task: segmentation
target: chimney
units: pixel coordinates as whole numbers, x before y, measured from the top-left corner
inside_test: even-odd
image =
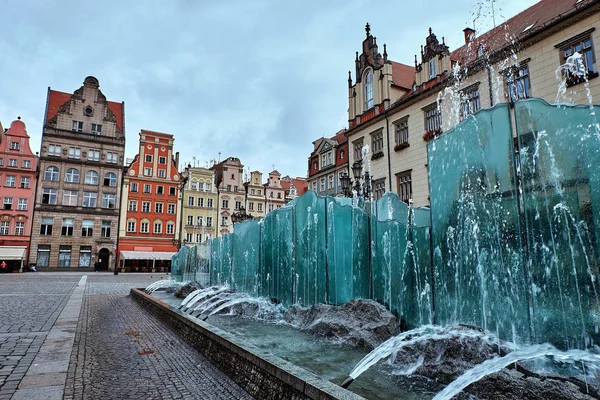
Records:
[[[475,30],[468,27],[463,30],[464,34],[465,44],[469,44],[475,37]]]

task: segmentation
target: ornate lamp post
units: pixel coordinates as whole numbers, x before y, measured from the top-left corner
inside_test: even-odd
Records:
[[[241,206],[237,212],[232,213],[231,218],[233,224],[242,222],[249,219],[253,219],[253,217],[251,214],[247,214],[245,208],[246,207]]]
[[[183,214],[183,190],[188,181],[189,177],[189,169],[191,168],[191,164],[188,164],[185,168],[184,172],[181,173],[181,180],[178,185],[180,196],[180,204],[179,227],[179,237],[178,239],[174,237],[172,240],[172,244],[177,247],[178,250],[181,249],[182,243],[185,244],[185,241],[182,241],[182,236]]]
[[[349,175],[345,172],[341,174],[340,178],[343,192],[346,197],[352,197],[354,191],[365,199],[369,199],[371,191],[371,178],[369,173],[367,170],[362,176],[362,161],[358,160],[353,163],[351,168],[354,180],[350,179]]]

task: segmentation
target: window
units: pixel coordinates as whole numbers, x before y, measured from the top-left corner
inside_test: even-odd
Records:
[[[202,239],[202,235],[201,233],[197,233],[196,236],[196,241],[197,243],[201,243]]]
[[[137,210],[137,201],[135,200],[129,200],[128,207],[128,211],[131,211],[136,212]]]
[[[64,190],[63,193],[63,200],[62,204],[66,206],[77,206],[77,191],[73,190]]]
[[[222,203],[222,208],[228,208],[228,200],[223,200]]]
[[[436,77],[437,76],[436,71],[436,62],[435,58],[433,58],[428,61],[429,66],[429,79],[432,79]]]
[[[480,107],[480,101],[479,94],[478,85],[477,85],[464,89],[461,98],[462,102],[461,115],[461,120],[465,119],[466,117],[479,111]]]
[[[201,216],[197,216],[197,220],[196,222],[197,226],[202,226],[203,224],[203,217]]]
[[[175,208],[175,204],[168,204],[167,207],[167,214],[175,214],[176,210]]]
[[[408,203],[412,196],[411,170],[399,173],[396,175],[397,179],[397,189],[400,199],[404,202]]]
[[[17,236],[23,236],[24,234],[24,222],[16,222],[15,229],[15,233],[13,233]]]
[[[234,192],[238,192],[238,186],[236,185],[234,185]]]
[[[16,176],[12,175],[7,175],[5,181],[5,186],[8,187],[15,187]]]
[[[144,184],[143,193],[151,193],[151,184]]]
[[[513,102],[522,99],[530,97],[530,81],[528,68],[528,64],[524,63],[517,67],[510,68],[506,73],[506,81],[509,100]]]
[[[150,212],[150,202],[142,202],[142,212]]]
[[[569,60],[576,62],[575,69],[565,71],[568,86],[574,85],[599,75],[595,63],[595,59],[594,48],[591,37],[593,29],[582,33],[555,46],[560,49],[562,62],[567,63],[568,58],[577,53],[581,54],[580,64],[575,60]]]
[[[31,161],[29,160],[23,160],[22,167],[23,168],[27,168],[27,169],[31,168]]]
[[[321,192],[325,191],[326,187],[326,185],[325,187],[326,182],[324,177],[323,176],[320,180],[320,190]]]
[[[83,130],[83,122],[81,121],[77,121],[73,120],[72,123],[72,131],[75,132],[82,132]]]
[[[144,176],[151,176],[152,174],[152,169],[150,168],[144,168]]]
[[[97,205],[97,193],[95,192],[84,192],[84,194],[82,206],[85,207],[96,207]]]
[[[145,155],[145,161],[148,162],[152,162],[152,155]]]
[[[101,231],[101,237],[106,238],[110,238],[111,232],[111,221],[106,221],[105,219],[103,222],[102,220]]]
[[[134,221],[128,221],[127,226],[127,232],[136,232],[136,222]]]
[[[93,123],[91,125],[91,134],[101,135],[102,133],[102,125]]]
[[[222,216],[222,220],[221,225],[223,226],[227,226],[228,224],[228,217],[226,216]]]
[[[193,225],[193,216],[189,215],[187,217],[187,225]]]
[[[159,169],[158,172],[158,177],[163,178],[167,177],[166,176],[166,170],[162,169]]]
[[[231,185],[227,185],[226,191],[227,189],[227,191],[231,191]]]
[[[115,208],[115,195],[113,194],[103,194],[102,204],[102,208]]]
[[[97,150],[90,149],[88,152],[88,160],[91,161],[100,161],[100,152],[101,151]]]
[[[383,130],[381,129],[371,134],[371,145],[373,154],[372,156],[373,158],[377,158],[381,156],[383,156]]]
[[[40,235],[52,235],[53,222],[53,218],[51,217],[42,217],[41,220],[40,231]]]
[[[155,213],[163,214],[163,203],[155,203]]]
[[[207,207],[209,208],[213,208],[213,199],[207,199]]]
[[[354,142],[353,141],[353,146],[354,160],[362,160],[362,152],[363,142],[363,138],[362,138],[358,140]]]
[[[110,173],[106,173],[104,179],[104,186],[115,187],[116,187],[117,182],[117,178],[115,173],[109,172]]]
[[[59,258],[58,267],[70,267],[71,255],[71,246],[63,245],[62,244],[59,248]]]
[[[149,233],[149,222],[145,221],[142,221],[140,225],[140,233]]]
[[[87,171],[85,175],[85,184],[96,185],[97,185],[99,180],[99,176],[97,172],[92,170],[93,171]]]
[[[198,183],[196,182],[192,182],[191,185],[192,190],[197,190],[198,188]]]
[[[188,206],[194,206],[194,200],[195,198],[191,196],[189,196],[188,199]]]
[[[11,167],[17,167],[17,159],[9,159],[9,163],[8,166]]]
[[[65,182],[70,183],[79,183],[79,172],[76,168],[71,168],[67,170],[65,177]]]
[[[263,204],[261,203],[259,203],[257,204],[258,212],[262,212],[263,210]]]
[[[198,184],[198,189],[200,190],[204,190],[204,184],[205,183],[201,182],[199,183]]]
[[[157,234],[161,234],[162,232],[162,222],[158,221],[157,220],[154,224],[154,233]]]
[[[107,163],[117,164],[118,162],[118,153],[111,152],[107,152]]]
[[[425,116],[425,129],[426,133],[439,132],[441,127],[441,115],[438,110],[437,103],[433,103],[433,104],[423,109]]]
[[[37,267],[48,267],[49,265],[50,252],[51,246],[49,245],[40,245],[38,246],[37,257],[37,261],[36,263]]]
[[[81,246],[80,249],[79,263],[79,267],[90,267],[91,263],[91,246]]]
[[[373,191],[374,199],[377,200],[381,198],[385,192],[385,178],[381,178],[373,181]]]
[[[212,225],[212,217],[207,217],[206,220],[206,225],[207,227],[211,227]]]
[[[160,156],[159,159],[159,164],[164,165],[166,164],[166,157],[162,156]]]
[[[204,207],[204,198],[200,197],[198,197],[197,200],[197,205],[200,207]]]
[[[171,196],[175,196],[176,194],[176,188],[174,187],[169,187],[169,195]]]
[[[345,156],[345,152],[342,148],[342,150],[340,150],[340,159],[343,160]]]
[[[131,183],[130,187],[130,191],[135,193],[138,192],[138,183],[132,182],[134,183]]]
[[[409,143],[408,121],[408,117],[405,117],[400,120],[394,123],[395,138],[395,142],[396,146],[395,150],[399,150],[399,146],[401,148],[408,147]]]
[[[268,207],[269,212],[273,211],[274,207],[274,206],[273,204],[269,204]]]
[[[3,158],[0,158],[0,166],[4,165],[3,164]]]
[[[57,190],[55,189],[43,188],[42,191],[42,204],[50,204],[54,205],[57,204]]]
[[[68,156],[69,158],[74,159],[80,159],[81,155],[81,149],[77,147],[70,147],[69,149]]]
[[[334,175],[332,174],[331,173],[328,177],[328,187],[329,189],[333,189],[334,187]],[[278,198],[281,198],[281,193],[278,193]]]
[[[18,210],[27,210],[28,206],[28,199],[26,198],[20,198],[18,201],[17,211]]]
[[[262,190],[261,189],[257,189],[257,195],[260,196],[262,195]]]
[[[254,202],[249,202],[249,211],[254,211]]]
[[[193,234],[191,233],[186,233],[186,242],[191,243],[193,240]]]
[[[91,237],[93,234],[94,221],[92,220],[82,220],[82,237]]]
[[[174,234],[174,223],[170,222],[168,222],[166,226],[166,233],[169,234]]]
[[[63,218],[62,222],[61,235],[64,236],[73,236],[74,220],[75,219],[69,218]]]
[[[9,233],[10,225],[10,221],[3,221],[1,222],[0,223],[0,235],[8,235]]]
[[[255,189],[251,189],[250,191],[251,195],[255,195]]]
[[[19,150],[19,142],[13,141],[12,140],[10,147],[11,150]]]
[[[241,201],[236,201],[235,204],[235,209],[238,210],[241,208]]]
[[[4,197],[3,200],[3,205],[2,209],[5,210],[12,210],[13,198],[9,197]]]
[[[163,195],[164,193],[164,187],[160,185],[158,185],[156,189],[156,193],[159,195]]]
[[[365,110],[367,110],[373,107],[374,103],[373,98],[373,71],[372,69],[368,69],[367,73],[365,75]]]
[[[48,155],[51,156],[60,156],[61,154],[61,145],[50,144],[48,147]]]
[[[20,188],[30,188],[30,177],[26,177],[23,176],[21,177]]]
[[[45,172],[44,176],[44,180],[53,181],[58,181],[59,179],[59,170],[57,167],[51,166],[46,169]]]

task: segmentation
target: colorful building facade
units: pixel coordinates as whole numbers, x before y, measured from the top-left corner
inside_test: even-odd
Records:
[[[189,169],[187,182],[184,187],[183,194],[183,237],[186,244],[202,243],[211,238],[216,237],[217,209],[217,204],[218,200],[216,187],[214,183],[214,171],[207,168],[197,167],[193,167]]]
[[[19,118],[13,122],[4,134],[4,139],[0,144],[0,199],[1,203],[0,216],[0,264],[3,260],[11,270],[19,270],[25,266],[29,252],[33,215],[38,158],[31,150],[25,124]]]
[[[215,184],[217,185],[218,199],[218,236],[233,232],[233,224],[230,216],[235,212],[239,211],[245,205],[245,188],[243,184],[243,166],[238,158],[234,157],[228,157],[227,159],[210,167],[215,173]]]
[[[347,129],[342,129],[330,138],[322,138],[318,139],[313,142],[314,149],[309,158],[308,181],[307,179],[308,187],[319,195],[338,196],[343,196],[340,177],[342,173],[348,173],[348,142],[345,134]]]

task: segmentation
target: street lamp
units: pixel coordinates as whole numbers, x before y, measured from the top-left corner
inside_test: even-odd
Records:
[[[188,181],[189,177],[189,171],[191,167],[191,164],[188,164],[185,168],[184,172],[181,173],[181,180],[178,185],[179,190],[180,194],[180,199],[179,232],[179,237],[178,239],[174,237],[172,240],[172,244],[177,247],[178,252],[181,248],[182,244],[182,236],[183,214],[183,199],[184,197],[183,192],[184,188]]]
[[[236,212],[232,213],[231,218],[233,224],[242,222],[249,219],[253,219],[253,217],[251,214],[247,214],[245,208],[246,207],[241,206],[238,212]]]
[[[343,172],[340,177],[343,192],[346,197],[353,197],[353,191],[355,191],[358,196],[361,196],[365,199],[369,199],[371,191],[371,178],[369,172],[366,170],[363,176],[362,171],[362,160],[358,160],[353,163],[351,169],[354,180],[351,180],[347,172]]]

